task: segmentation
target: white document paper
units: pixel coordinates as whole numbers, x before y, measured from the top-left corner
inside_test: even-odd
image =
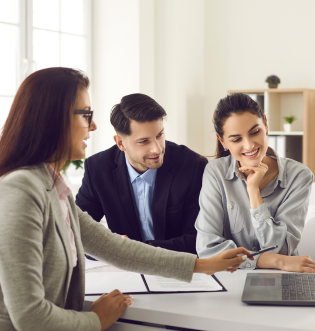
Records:
[[[85,294],[101,294],[108,293],[116,289],[120,290],[121,292],[126,293],[147,292],[147,289],[142,279],[141,275],[137,273],[127,272],[90,272],[85,274],[86,281],[85,290]]]
[[[268,146],[272,148],[274,150],[276,150],[276,138],[278,137],[274,136],[267,136],[268,144]]]
[[[101,261],[95,261],[85,258],[85,270],[87,270],[107,266],[110,265],[106,263]]]
[[[284,136],[277,136],[276,143],[276,151],[279,156],[284,158],[285,156],[286,158],[286,137]]]
[[[175,279],[149,275],[145,275],[145,277],[148,287],[151,292],[173,292],[188,291],[186,292],[195,291],[217,291],[222,290],[222,287],[218,284],[214,278],[209,275],[201,274],[194,274],[193,278],[191,283],[187,283],[182,281],[179,281]]]

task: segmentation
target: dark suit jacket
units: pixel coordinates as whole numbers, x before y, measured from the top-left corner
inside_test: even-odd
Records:
[[[166,141],[165,155],[163,164],[157,171],[151,210],[152,214],[155,240],[148,241],[153,245],[176,251],[188,252],[196,254],[196,231],[194,226],[199,210],[199,205],[198,201],[202,183],[202,176],[207,160],[185,146]],[[76,197],[76,203],[83,211],[87,211],[91,217],[98,222],[105,216],[109,227],[112,231],[122,235],[126,235],[131,239],[142,241],[138,211],[134,204],[133,195],[125,159],[125,155],[115,144],[114,146],[89,158],[85,162],[85,172],[82,185]]]

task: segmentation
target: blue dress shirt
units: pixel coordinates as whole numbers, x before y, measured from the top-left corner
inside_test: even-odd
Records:
[[[131,183],[140,221],[140,226],[143,243],[149,240],[155,240],[154,234],[153,223],[151,208],[154,189],[157,169],[149,169],[141,175],[131,166],[125,155],[128,172]]]

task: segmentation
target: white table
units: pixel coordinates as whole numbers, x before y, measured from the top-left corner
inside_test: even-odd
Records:
[[[144,326],[118,322],[113,325],[109,330],[112,331],[145,331],[162,330],[156,326],[162,326],[163,325],[186,328],[194,330],[225,331],[229,330],[234,331],[253,331],[315,330],[315,307],[261,306],[250,306],[240,302],[247,273],[256,271],[249,271],[239,270],[232,274],[225,272],[217,273],[216,275],[228,292],[199,293],[177,294],[158,294],[134,295],[134,301],[132,305],[128,307],[121,317],[123,319],[148,323],[148,325]],[[100,296],[87,296],[85,309],[89,309],[91,302],[96,300]],[[119,270],[112,267],[103,267],[105,268],[91,270],[87,272],[96,272],[105,270],[109,272]],[[259,270],[258,272],[278,272],[275,270]],[[150,325],[149,322],[158,325]]]

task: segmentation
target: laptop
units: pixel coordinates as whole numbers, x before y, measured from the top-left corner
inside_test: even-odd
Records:
[[[315,306],[315,274],[299,273],[248,273],[245,283],[242,297],[242,301],[248,304],[265,305],[279,305],[302,306]]]

